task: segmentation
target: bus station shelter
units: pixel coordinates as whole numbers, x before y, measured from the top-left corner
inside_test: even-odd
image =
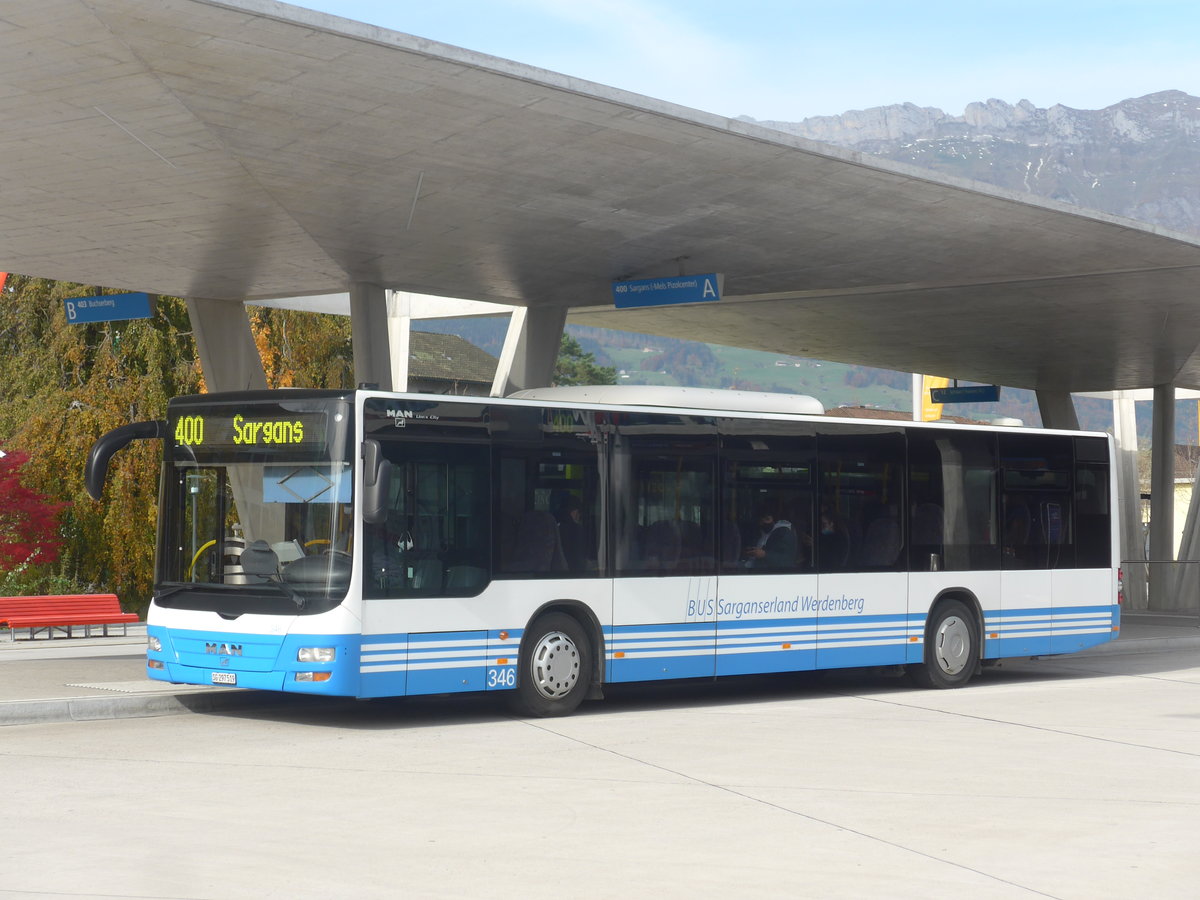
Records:
[[[504,312],[511,321],[493,393],[547,384],[565,321],[1032,389],[1047,427],[1077,427],[1071,393],[1152,391],[1155,402],[1151,559],[1172,558],[1174,391],[1200,387],[1200,304],[1195,303],[1200,241],[1150,225],[928,172],[510,61],[268,0],[9,0],[0,16],[0,167],[5,187],[0,223],[3,268],[32,275],[187,298],[207,383],[216,390],[266,385],[243,307],[249,302],[351,313],[357,381],[406,388],[407,322],[414,316]],[[613,285],[699,274],[720,275],[719,299],[617,308]],[[1125,559],[1142,559],[1135,463],[1124,453]],[[1134,438],[1130,398],[1116,415],[1118,439],[1128,451]],[[1173,597],[1159,591],[1149,604],[1169,609]],[[1184,547],[1200,549],[1200,532],[1184,536]]]

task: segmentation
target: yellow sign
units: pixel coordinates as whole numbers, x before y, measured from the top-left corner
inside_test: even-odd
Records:
[[[935,421],[942,418],[943,405],[932,403],[930,392],[931,388],[940,388],[949,387],[950,379],[946,377],[923,375],[922,380],[922,410],[921,421]]]

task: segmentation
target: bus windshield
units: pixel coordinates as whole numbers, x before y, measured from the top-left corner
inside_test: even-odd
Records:
[[[169,407],[157,597],[160,606],[211,610],[234,615],[246,612],[290,614],[320,612],[344,598],[351,575],[352,465],[347,449],[352,407],[342,396],[298,395],[293,399],[221,398],[217,395],[181,399]]]

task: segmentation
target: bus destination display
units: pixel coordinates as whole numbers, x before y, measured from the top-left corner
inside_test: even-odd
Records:
[[[185,413],[178,416],[173,423],[173,436],[175,445],[211,451],[244,451],[275,452],[305,449],[310,450],[324,448],[326,438],[326,412],[290,412],[282,410],[236,412],[223,410],[219,412],[205,410]]]

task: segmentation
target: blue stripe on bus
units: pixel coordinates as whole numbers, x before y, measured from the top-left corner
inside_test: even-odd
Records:
[[[608,681],[626,681],[809,670],[819,664],[825,668],[904,663],[909,661],[909,634],[924,630],[924,614],[902,614],[806,617],[798,619],[721,621],[700,623],[612,626],[606,628]]]
[[[211,685],[214,672],[235,672],[239,687],[367,697],[510,689],[515,686],[522,629],[410,634],[352,635],[250,635],[149,626],[148,634],[163,641],[163,652],[148,651],[148,658],[161,661],[164,668],[146,670],[152,680]],[[606,680],[617,682],[912,663],[922,660],[925,613],[866,616],[815,616],[785,619],[714,621],[604,627]],[[1109,641],[1119,620],[1119,607],[1108,605],[985,610],[985,658],[1047,655],[1072,652]],[[295,653],[300,646],[337,646],[337,660],[332,664],[298,663]],[[328,682],[295,682],[297,671],[330,671]]]
[[[696,623],[667,623],[651,625],[609,626],[604,628],[606,644],[606,681],[624,682],[696,677],[712,677],[715,673],[716,622],[709,621]]]
[[[361,696],[392,696],[449,693],[483,690],[501,690],[515,688],[522,628],[484,631],[364,635],[361,657]]]

